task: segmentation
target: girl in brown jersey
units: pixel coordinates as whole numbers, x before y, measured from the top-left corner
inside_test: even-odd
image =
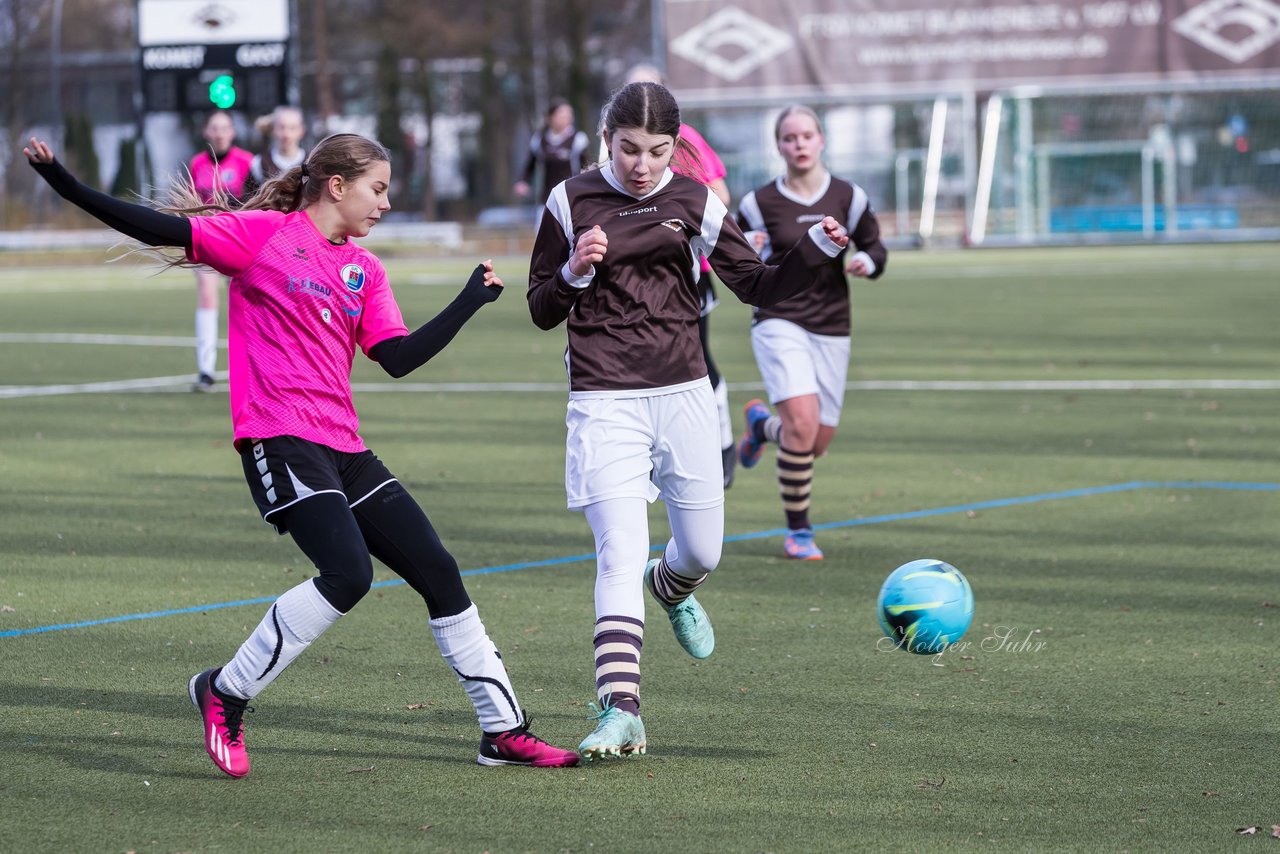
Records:
[[[770,399],[778,411],[773,416],[763,401],[753,399],[746,407],[747,430],[738,444],[739,462],[746,469],[758,463],[767,440],[777,445],[776,471],[788,526],[783,553],[792,559],[819,560],[824,556],[814,541],[809,511],[815,457],[823,455],[832,441],[841,413],[850,347],[849,292],[845,274],[875,279],[883,273],[887,259],[877,220],[861,187],[830,175],[820,159],[826,143],[816,114],[805,106],[790,106],[782,112],[775,126],[777,146],[787,165],[786,175],[749,193],[740,203],[738,221],[753,240],[766,262],[774,264],[773,247],[790,245],[813,221],[832,215],[845,224],[854,251],[830,261],[809,290],[770,307],[754,311],[751,343]]]
[[[306,150],[300,145],[306,133],[303,112],[297,107],[283,105],[277,107],[266,119],[266,133],[269,138],[268,148],[254,156],[250,168],[250,175],[246,183],[245,198],[251,196],[269,180],[276,177],[301,164],[306,159]]]
[[[563,98],[554,98],[548,108],[544,125],[530,139],[521,178],[513,186],[514,192],[523,199],[531,195],[531,185],[540,164],[542,168],[540,202],[544,202],[552,187],[586,168],[589,160],[589,141],[585,133],[575,127],[575,114],[572,106]]]
[[[680,645],[695,658],[707,658],[714,648],[714,634],[706,614],[692,594],[719,562],[723,537],[723,471],[718,455],[718,417],[699,338],[700,258],[705,257],[726,287],[747,303],[769,306],[807,288],[813,275],[842,250],[848,235],[833,217],[816,222],[776,266],[763,264],[723,204],[709,188],[669,168],[679,146],[680,111],[672,95],[660,84],[639,81],[620,88],[605,109],[604,134],[611,158],[599,168],[566,180],[551,191],[532,254],[528,298],[534,323],[547,330],[567,321],[570,394],[567,417],[566,485],[569,508],[584,512],[594,534],[597,554],[594,642],[598,724],[578,747],[585,759],[644,753],[647,739],[639,714],[639,663],[644,627],[644,589],[648,589],[668,616]],[[651,561],[646,503],[660,496],[666,504],[672,535],[658,558]]]

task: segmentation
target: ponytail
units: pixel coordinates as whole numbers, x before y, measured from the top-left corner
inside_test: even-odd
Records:
[[[240,210],[274,210],[287,213],[301,209],[304,198],[304,189],[308,180],[306,162],[300,165],[295,166],[264,183],[251,198],[241,206]]]

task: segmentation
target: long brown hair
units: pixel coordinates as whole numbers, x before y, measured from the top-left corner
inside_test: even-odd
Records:
[[[672,136],[675,142],[671,165],[678,165],[685,174],[703,174],[701,159],[695,148],[680,137],[681,118],[678,104],[667,88],[659,83],[643,81],[627,84],[615,91],[603,111],[602,128],[612,137],[618,128],[635,128],[650,134]]]
[[[253,196],[237,207],[225,193],[217,195],[211,203],[206,203],[196,194],[189,175],[187,181],[178,183],[163,201],[162,211],[185,216],[203,215],[234,210],[274,210],[287,213],[302,209],[319,201],[330,178],[337,175],[348,181],[357,180],[374,162],[390,162],[390,152],[377,141],[352,133],[337,133],[324,138],[311,151],[302,163],[265,182]]]
[[[186,181],[177,182],[160,201],[159,210],[185,217],[207,215],[236,210],[273,210],[287,213],[300,210],[320,200],[330,177],[340,176],[347,181],[355,181],[376,162],[391,162],[388,150],[378,142],[355,133],[337,133],[324,138],[311,151],[303,162],[263,184],[254,195],[239,206],[224,192],[217,193],[211,202],[205,202],[196,192],[188,172]],[[167,266],[201,266],[162,247],[148,248],[142,250],[161,258]]]

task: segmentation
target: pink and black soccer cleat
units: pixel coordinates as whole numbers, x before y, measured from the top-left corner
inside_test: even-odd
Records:
[[[189,682],[189,695],[196,708],[200,711],[203,721],[203,738],[206,751],[217,767],[226,774],[238,778],[246,776],[250,770],[250,762],[243,742],[243,715],[248,708],[247,701],[221,695],[214,690],[214,682],[221,668],[216,668],[194,675]]]
[[[519,727],[499,733],[483,733],[477,763],[488,766],[513,765],[539,767],[565,767],[578,765],[579,757],[575,751],[561,749],[547,743],[529,732],[530,720],[527,716]]]

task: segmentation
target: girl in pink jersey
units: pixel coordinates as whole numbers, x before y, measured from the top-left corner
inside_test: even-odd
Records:
[[[698,335],[698,256],[705,256],[726,287],[747,303],[769,305],[809,287],[809,271],[822,267],[848,243],[842,227],[829,217],[814,225],[776,268],[762,264],[725,206],[708,187],[669,168],[679,144],[679,105],[662,85],[643,81],[621,87],[604,110],[609,162],[560,184],[550,194],[532,254],[528,298],[532,320],[542,329],[567,326],[569,383],[565,477],[569,508],[583,512],[596,540],[597,564],[593,642],[598,723],[577,748],[586,760],[644,753],[648,742],[640,714],[640,655],[643,644],[646,587],[666,615],[682,648],[697,659],[714,652],[714,634],[706,612],[693,594],[719,562],[724,534],[724,490],[714,399]],[[648,502],[663,497],[672,534],[658,558],[649,560]]]
[[[458,567],[415,500],[362,441],[351,399],[350,374],[356,347],[397,378],[421,366],[445,347],[474,313],[499,296],[502,284],[488,260],[477,267],[457,298],[436,317],[412,333],[406,329],[380,261],[349,238],[365,236],[389,208],[390,156],[380,144],[351,133],[323,139],[302,163],[269,182],[237,212],[195,203],[176,209],[183,214],[216,212],[209,216],[174,215],[118,200],[83,186],[58,163],[47,145],[34,139],[23,152],[58,193],[122,233],[152,247],[181,247],[187,263],[206,264],[231,278],[229,322],[230,393],[235,442],[253,498],[263,516],[280,533],[289,533],[320,573],[281,595],[229,662],[191,677],[188,695],[202,714],[205,748],[219,770],[238,778],[251,769],[242,736],[245,705],[370,590],[373,556],[394,570],[425,600],[436,644],[474,704],[482,731],[479,764],[559,766],[577,764],[576,752],[557,749],[532,735],[502,661],[462,583]]]
[[[229,113],[218,109],[209,115],[202,134],[208,147],[194,156],[188,165],[193,188],[206,205],[221,200],[237,202],[242,200],[254,155],[234,145],[236,133],[233,121]],[[217,357],[220,273],[210,267],[198,266],[195,271],[197,286],[197,305],[195,312],[197,379],[192,387],[192,391],[210,391],[214,388]]]

